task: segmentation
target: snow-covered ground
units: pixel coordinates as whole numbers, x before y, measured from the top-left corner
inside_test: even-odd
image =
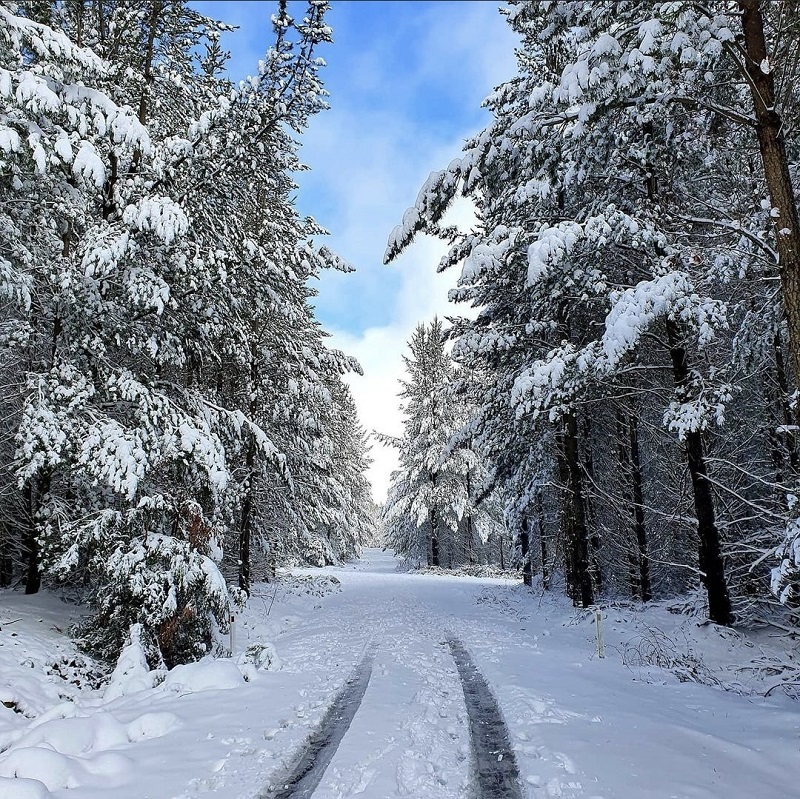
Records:
[[[723,664],[756,656],[757,646],[740,636],[656,609],[644,613],[622,608],[605,611],[606,659],[596,656],[594,619],[556,597],[543,598],[507,580],[400,573],[392,556],[369,549],[358,563],[322,570],[296,570],[277,586],[262,586],[236,624],[236,658],[181,667],[152,688],[132,661],[110,689],[86,687],[79,657],[63,633],[71,607],[45,595],[29,599],[9,590],[0,594],[0,784],[0,799],[59,797],[66,799],[184,799],[219,794],[229,799],[260,797],[283,775],[364,652],[376,646],[372,676],[351,725],[314,793],[315,799],[406,797],[440,799],[470,796],[470,743],[464,696],[446,639],[460,638],[494,692],[507,724],[527,799],[555,797],[598,799],[780,799],[797,794],[800,705],[780,695],[764,698],[746,694],[745,674],[724,671]],[[706,664],[684,656],[685,669],[701,670],[708,680],[739,684],[740,693],[678,680],[674,673],[638,664],[637,656],[665,643],[653,629],[654,624],[690,638],[694,649],[706,652]],[[268,644],[258,668],[243,652],[258,642]]]

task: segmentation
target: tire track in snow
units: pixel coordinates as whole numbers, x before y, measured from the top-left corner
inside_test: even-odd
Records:
[[[475,771],[476,799],[522,799],[517,763],[505,723],[496,701],[485,679],[475,665],[469,653],[460,640],[450,637],[447,641],[461,680],[469,722],[470,736]]]
[[[372,644],[346,681],[344,686],[326,712],[316,730],[310,735],[306,746],[302,749],[288,775],[270,785],[259,795],[259,799],[308,799],[317,787],[350,725],[362,701],[371,677],[374,657],[377,646]]]

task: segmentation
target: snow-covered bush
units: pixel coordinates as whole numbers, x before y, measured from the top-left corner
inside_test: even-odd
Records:
[[[224,580],[214,559],[221,555],[214,533],[197,504],[190,501],[177,508],[158,507],[155,511],[146,506],[123,514],[115,511],[103,511],[92,526],[97,536],[86,566],[100,578],[93,602],[96,612],[81,628],[81,638],[87,649],[103,657],[120,651],[133,625],[138,625],[140,642],[152,667],[163,664],[169,667],[219,651],[214,631],[228,629],[231,602]],[[172,518],[169,533],[157,531],[164,516]],[[68,554],[54,569],[68,569]]]

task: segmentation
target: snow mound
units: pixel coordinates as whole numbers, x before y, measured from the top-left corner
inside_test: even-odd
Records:
[[[72,756],[86,755],[98,749],[105,749],[127,744],[129,739],[125,726],[108,713],[96,713],[91,716],[54,719],[33,728],[18,740],[15,748],[22,749],[34,747],[42,747]]]
[[[130,631],[130,643],[122,650],[116,666],[104,693],[104,699],[108,701],[140,691],[152,688],[163,676],[162,672],[150,671],[141,640],[141,625],[133,624]]]
[[[99,674],[89,674],[94,665],[80,654],[64,632],[75,620],[80,610],[61,601],[58,597],[44,593],[31,597],[9,589],[0,591],[0,742],[5,731],[21,726],[66,700],[72,700],[99,678]]]
[[[82,785],[97,783],[96,778],[100,777],[103,784],[125,781],[131,777],[132,767],[131,760],[118,752],[103,752],[85,757],[73,756],[42,746],[16,748],[6,754],[0,765],[0,776],[16,789],[16,784],[24,785],[32,797],[48,796],[47,791],[76,788]],[[15,790],[7,795],[18,799],[20,793]],[[36,783],[43,787],[38,789]]]
[[[211,658],[205,658],[199,662],[176,666],[167,673],[163,686],[166,690],[177,692],[186,692],[190,693],[199,691],[229,689],[240,687],[245,681],[243,676],[237,665],[229,660],[218,660]]]
[[[52,795],[43,783],[36,779],[16,778],[0,777],[0,799],[49,799]]]
[[[179,718],[170,712],[150,712],[142,715],[128,724],[126,729],[128,740],[132,742],[148,740],[164,736],[181,726]]]

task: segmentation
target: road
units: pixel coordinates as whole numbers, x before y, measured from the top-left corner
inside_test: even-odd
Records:
[[[217,686],[212,678],[186,692],[158,689],[79,709],[78,715],[94,714],[95,725],[144,731],[134,741],[101,753],[73,744],[80,767],[68,789],[51,791],[60,799],[191,799],[224,795],[225,799],[552,799],[782,799],[795,793],[800,707],[782,697],[754,698],[680,680],[668,672],[623,664],[624,643],[640,635],[646,621],[677,622],[665,611],[607,610],[605,624],[607,658],[596,658],[592,615],[576,611],[559,595],[541,597],[513,581],[402,573],[391,554],[369,549],[357,563],[323,570],[297,570],[275,588],[263,585],[240,618],[237,637],[239,651],[261,641],[275,646],[271,670],[249,669],[247,683]],[[698,627],[708,651],[739,656],[744,649],[735,634]]]

